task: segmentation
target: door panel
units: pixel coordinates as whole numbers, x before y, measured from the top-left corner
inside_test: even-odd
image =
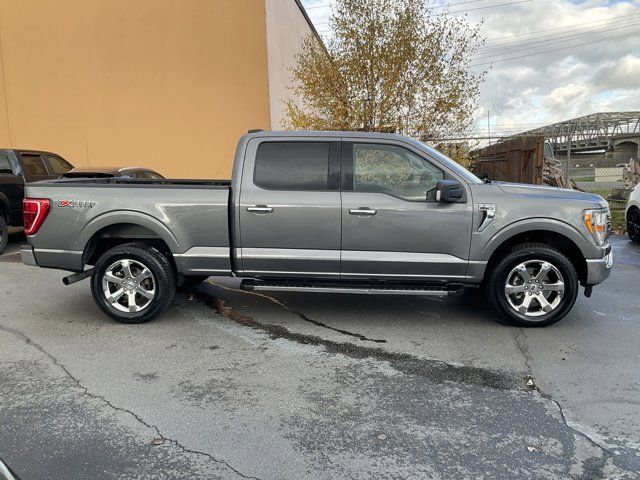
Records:
[[[439,171],[430,163],[413,152],[398,150],[398,146],[388,149],[371,145],[362,148],[345,144],[342,150],[354,148],[344,155],[345,161],[355,163],[351,180],[342,186],[354,191],[342,191],[342,246],[341,277],[347,279],[366,278],[396,280],[436,280],[463,281],[466,275],[472,224],[472,201],[456,203],[435,203],[435,182],[447,176],[449,172]],[[375,210],[375,214],[360,214],[353,211],[364,210]],[[418,161],[426,162],[423,167]]]
[[[343,205],[342,278],[357,278],[383,276],[394,278],[438,279],[442,278],[463,280],[466,274],[471,224],[471,209],[464,204],[434,204],[409,202],[383,194],[350,192],[342,192]],[[349,214],[349,208],[368,206],[377,211],[374,216],[364,217]]]
[[[272,277],[304,276],[323,278],[339,278],[340,258],[340,231],[339,152],[340,145],[337,139],[306,139],[302,137],[294,142],[280,142],[263,138],[256,138],[249,142],[243,172],[239,206],[240,234],[242,273],[247,276]],[[256,169],[256,154],[258,165]]]

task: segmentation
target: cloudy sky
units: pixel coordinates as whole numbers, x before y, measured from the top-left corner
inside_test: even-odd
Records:
[[[640,0],[609,1],[603,0],[454,0],[447,1],[434,0],[435,5],[446,5],[452,15],[465,15],[470,23],[483,22],[482,31],[487,41],[474,60],[478,69],[489,68],[479,101],[478,123],[474,133],[484,135],[487,129],[487,111],[490,111],[491,133],[513,133],[586,114],[604,111],[640,110]],[[302,0],[318,31],[325,37],[331,35],[328,23],[331,0]]]

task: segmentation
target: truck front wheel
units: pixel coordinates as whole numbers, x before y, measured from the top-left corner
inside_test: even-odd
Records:
[[[490,272],[488,291],[493,306],[501,316],[511,324],[528,327],[540,327],[549,325],[558,321],[568,313],[574,304],[577,296],[579,284],[575,268],[569,259],[557,249],[541,243],[527,243],[518,245],[511,249]]]
[[[101,256],[97,262],[91,280],[92,294],[98,306],[109,316],[119,322],[131,324],[148,322],[163,312],[170,306],[175,294],[176,282],[174,270],[166,257],[156,249],[143,244],[125,244],[109,250]]]

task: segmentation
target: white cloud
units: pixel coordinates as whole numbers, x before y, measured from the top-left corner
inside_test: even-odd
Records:
[[[482,31],[488,40],[473,62],[480,63],[516,57],[523,57],[491,64],[479,100],[478,118],[479,132],[486,128],[486,111],[491,111],[492,130],[525,130],[536,126],[599,111],[640,110],[640,0],[613,1],[607,0],[532,0],[527,2],[466,12],[466,17],[472,25],[483,21]],[[302,0],[307,7],[321,7],[307,10],[320,32],[326,32],[330,0]],[[509,3],[501,0],[480,0],[450,7],[451,11],[469,8]],[[437,4],[459,4],[461,0],[436,0]]]

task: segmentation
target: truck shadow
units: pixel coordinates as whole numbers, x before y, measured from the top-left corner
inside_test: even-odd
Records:
[[[350,333],[353,329],[366,329],[381,324],[404,324],[413,325],[427,323],[441,323],[467,325],[473,324],[491,327],[501,327],[497,314],[491,309],[482,292],[475,289],[466,291],[463,295],[451,297],[376,295],[356,295],[352,294],[288,292],[268,293],[247,292],[239,289],[238,281],[210,279],[198,291],[202,294],[223,301],[226,305],[247,315],[256,316],[265,321],[281,322],[286,319],[282,313],[293,314],[306,322],[357,337],[361,335]],[[377,339],[365,338],[371,342]]]
[[[26,243],[26,237],[22,229],[14,228],[10,228],[9,231],[8,243],[6,248],[0,255],[0,262],[21,262],[20,251],[20,246]]]

